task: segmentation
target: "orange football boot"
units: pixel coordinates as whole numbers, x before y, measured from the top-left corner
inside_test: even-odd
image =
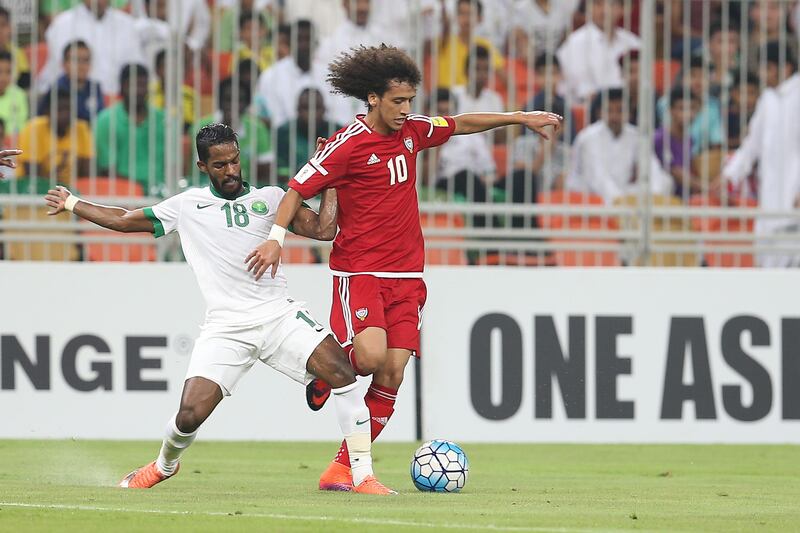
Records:
[[[397,492],[387,487],[381,483],[373,476],[367,476],[361,483],[353,488],[353,492],[364,494],[387,495],[396,495]]]
[[[319,490],[338,491],[353,491],[353,481],[350,467],[344,465],[336,461],[332,461],[320,477],[319,484]]]
[[[119,483],[119,487],[126,488],[151,488],[155,485],[177,474],[181,464],[177,465],[175,471],[171,476],[167,476],[160,472],[156,466],[155,460],[150,463],[133,471],[124,477]]]

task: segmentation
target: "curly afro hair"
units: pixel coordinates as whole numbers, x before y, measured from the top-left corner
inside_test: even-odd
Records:
[[[421,77],[420,70],[411,58],[403,51],[395,47],[384,45],[377,47],[368,47],[362,46],[343,53],[329,65],[329,74],[326,80],[334,87],[332,92],[356,98],[368,104],[368,96],[371,92],[382,96],[389,88],[391,82],[405,82],[414,87],[420,83]]]

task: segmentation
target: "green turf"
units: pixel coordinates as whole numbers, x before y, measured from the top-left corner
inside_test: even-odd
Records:
[[[0,531],[218,531],[224,529],[239,531],[392,531],[447,530],[552,531],[800,531],[800,447],[784,446],[464,445],[471,463],[470,479],[461,494],[425,494],[415,491],[409,479],[408,464],[415,445],[379,443],[374,448],[376,471],[384,482],[400,491],[397,497],[371,497],[342,493],[322,493],[316,489],[317,476],[333,452],[334,444],[196,442],[184,458],[181,474],[150,491],[125,491],[112,486],[128,470],[153,458],[158,443],[79,441],[0,441]]]

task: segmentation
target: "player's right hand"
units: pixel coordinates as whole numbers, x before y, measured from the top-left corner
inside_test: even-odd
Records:
[[[5,166],[11,168],[16,168],[16,163],[12,157],[22,154],[22,150],[16,149],[9,149],[7,150],[0,150],[0,166]],[[1,175],[0,179],[2,179]]]
[[[254,274],[255,280],[259,280],[267,270],[271,268],[271,277],[275,278],[280,261],[281,247],[277,241],[273,240],[267,240],[251,252],[244,261],[248,264],[248,271]]]
[[[69,190],[64,187],[59,185],[54,189],[50,189],[45,197],[45,201],[50,209],[47,213],[49,215],[57,215],[65,210],[65,202],[71,193]]]

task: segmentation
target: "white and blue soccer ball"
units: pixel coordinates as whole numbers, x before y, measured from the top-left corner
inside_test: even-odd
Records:
[[[438,439],[426,442],[415,451],[411,464],[410,470],[412,481],[418,490],[430,492],[457,492],[465,486],[468,477],[469,467],[468,459],[461,447],[450,441]]]

